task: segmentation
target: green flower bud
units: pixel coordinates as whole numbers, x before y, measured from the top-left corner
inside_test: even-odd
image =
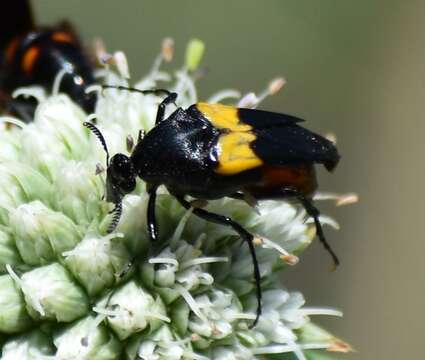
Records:
[[[78,318],[87,313],[88,309],[88,300],[83,290],[75,284],[73,280],[65,268],[57,262],[47,266],[39,267],[22,275],[20,284],[31,316],[37,319],[48,319],[60,322],[69,322]]]
[[[46,334],[39,330],[35,330],[30,333],[23,335],[8,341],[4,344],[2,352],[2,360],[16,360],[20,359],[31,360],[47,359],[54,354],[54,348],[50,337]]]
[[[117,280],[119,275],[126,267],[131,258],[129,253],[120,238],[119,234],[111,234],[104,237],[92,235],[87,235],[73,250],[62,253],[66,257],[65,264],[75,277],[85,288],[90,296],[96,295],[104,289],[113,285]]]
[[[27,312],[23,295],[21,291],[9,275],[0,276],[0,332],[7,333],[14,333],[23,331],[30,327],[32,323],[32,321]]]
[[[51,191],[49,182],[38,172],[26,165],[19,162],[13,163],[4,162],[0,164],[0,170],[2,174],[0,181],[0,186],[4,191],[0,194],[2,206],[6,205],[14,207],[26,202],[41,198],[49,199]]]
[[[205,46],[203,42],[201,40],[197,39],[192,39],[187,46],[186,53],[186,60],[185,62],[187,67],[190,71],[194,71],[198,67],[201,60],[204,52],[205,50]]]
[[[13,266],[20,265],[22,264],[22,260],[18,252],[16,247],[15,242],[11,234],[5,232],[0,230],[0,273],[6,273],[6,265],[9,264]]]
[[[149,325],[153,328],[157,327],[163,322],[170,322],[170,320],[166,315],[164,306],[159,298],[156,300],[148,293],[139,286],[133,281],[126,284],[99,305],[93,309],[100,313],[107,315],[108,323],[115,332],[119,339],[123,340],[134,334],[143,330]]]
[[[52,211],[39,201],[35,201],[30,203],[19,206],[16,210],[11,210],[10,217],[10,224],[16,240],[16,245],[22,258],[27,264],[34,265],[42,265],[50,262],[56,259],[64,252],[71,249],[79,242],[80,235],[75,224],[67,217],[59,212]]]
[[[210,293],[197,296],[195,299],[197,306],[200,310],[200,314],[193,313],[189,321],[189,327],[190,331],[196,334],[209,339],[209,340],[226,338],[228,336],[233,332],[233,327],[242,315],[243,312],[242,307],[235,295],[230,292],[224,292],[220,290],[214,289]]]
[[[55,195],[55,202],[60,210],[69,217],[76,223],[81,224],[89,224],[94,220],[104,215],[101,206],[102,202],[98,201],[104,193],[104,185],[101,180],[100,176],[96,176],[94,167],[90,168],[82,162],[70,161],[61,167],[58,175],[57,188]]]
[[[107,330],[105,326],[99,324],[98,319],[92,316],[89,316],[65,328],[57,333],[54,338],[54,343],[57,348],[56,359],[99,360],[113,360],[118,359],[121,352],[122,345],[111,332]]]

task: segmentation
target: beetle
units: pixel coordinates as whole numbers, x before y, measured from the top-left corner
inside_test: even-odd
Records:
[[[117,225],[121,214],[123,197],[135,189],[137,176],[146,182],[149,196],[147,215],[148,232],[153,243],[159,239],[155,215],[156,190],[163,184],[168,191],[185,209],[191,209],[193,202],[187,201],[186,196],[203,200],[212,200],[227,197],[244,200],[248,197],[255,200],[272,199],[296,199],[303,205],[308,215],[314,219],[317,236],[332,257],[335,267],[340,262],[327,242],[319,220],[319,212],[311,200],[317,186],[314,164],[323,164],[328,171],[332,171],[337,165],[340,157],[334,144],[325,138],[299,125],[303,120],[293,116],[260,110],[238,108],[221,104],[197,103],[185,109],[178,107],[169,117],[165,118],[166,106],[176,102],[177,94],[164,89],[147,90],[105,85],[103,87],[140,92],[144,94],[165,95],[157,110],[155,125],[147,134],[140,133],[137,143],[129,156],[119,153],[110,158],[105,140],[99,129],[91,123],[84,123],[100,140],[107,155],[106,200],[115,204],[113,220],[107,232],[112,232]],[[257,311],[254,326],[257,322],[261,313],[261,296],[260,273],[254,247],[254,236],[241,225],[229,217],[210,212],[200,207],[193,207],[193,214],[207,221],[231,227],[248,245],[252,258],[257,297]]]
[[[0,97],[4,107],[13,114],[17,114],[28,122],[32,119],[36,103],[33,99],[12,99],[11,93],[18,87],[37,85],[48,87],[52,85],[59,71],[63,70],[64,74],[60,86],[60,90],[66,93],[89,114],[95,111],[96,96],[93,92],[86,93],[87,87],[95,83],[93,72],[94,66],[85,52],[75,31],[69,23],[63,22],[51,27],[43,27],[35,26],[31,12],[29,0],[13,0],[8,3],[7,11],[3,11],[0,21]]]

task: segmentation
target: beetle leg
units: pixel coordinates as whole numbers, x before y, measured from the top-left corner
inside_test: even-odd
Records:
[[[150,185],[147,190],[149,195],[147,214],[147,222],[149,235],[152,242],[156,242],[158,237],[158,230],[156,220],[155,210],[156,196],[156,191],[158,187],[158,186],[154,185]]]
[[[319,219],[320,213],[318,209],[314,205],[311,199],[308,198],[297,190],[289,188],[284,188],[282,189],[278,189],[272,193],[262,197],[262,194],[254,194],[253,196],[256,200],[269,199],[297,199],[303,206],[308,215],[313,218],[315,224],[317,237],[319,238],[319,240],[323,245],[326,251],[328,251],[331,256],[334,263],[334,269],[338,266],[340,262],[338,258],[327,241],[324,234],[322,226]],[[232,198],[246,201],[242,193],[235,193],[228,196]]]
[[[306,210],[307,214],[313,218],[315,224],[317,237],[319,238],[319,241],[323,244],[324,248],[328,251],[332,258],[334,263],[334,269],[338,266],[340,262],[338,258],[325,238],[321,223],[320,224],[319,217],[320,213],[318,209],[314,206],[311,200],[307,198],[302,195],[298,195],[297,197]]]
[[[256,284],[257,304],[257,308],[256,317],[251,327],[254,327],[257,323],[262,311],[262,306],[261,302],[262,296],[261,285],[260,281],[261,281],[259,266],[255,251],[253,240],[254,240],[254,236],[246,230],[238,223],[233,220],[229,217],[210,212],[200,208],[193,208],[193,214],[207,221],[223,225],[232,227],[241,237],[248,244],[252,259],[253,263],[254,277]],[[174,195],[176,198],[184,208],[189,209],[191,208],[191,204],[185,200],[183,196],[178,196]]]
[[[158,230],[157,226],[155,213],[156,193],[158,186],[154,185],[149,185],[148,183],[147,190],[149,196],[147,212],[147,223],[149,236],[152,243],[156,242],[158,237]],[[118,275],[119,278],[123,278],[129,272],[136,262],[138,258],[133,257],[122,271]],[[151,247],[151,255],[155,254],[154,253]]]
[[[138,92],[144,94],[153,94],[158,96],[163,94],[167,95],[165,99],[159,104],[156,119],[156,125],[164,119],[165,109],[168,104],[173,103],[177,106],[174,101],[177,99],[177,93],[171,92],[165,89],[157,89],[143,90],[131,87],[118,86],[112,85],[102,85],[102,89],[114,88],[120,90],[125,90],[134,92]]]
[[[171,103],[175,103],[175,101],[177,98],[177,94],[175,93],[169,93],[165,99],[159,104],[157,112],[155,124],[158,125],[162,120],[163,122],[164,118],[166,106],[170,104]]]

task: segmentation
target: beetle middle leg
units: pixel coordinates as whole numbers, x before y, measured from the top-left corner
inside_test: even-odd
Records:
[[[149,236],[152,243],[150,249],[152,255],[155,250],[153,248],[153,244],[156,244],[158,239],[158,229],[156,219],[155,209],[156,203],[156,193],[158,186],[156,185],[151,185],[147,184],[147,191],[149,195],[148,205],[147,210],[147,224]],[[118,275],[119,278],[123,278],[132,268],[137,261],[137,257],[133,257],[122,271]]]
[[[241,237],[248,244],[252,259],[253,263],[254,278],[256,283],[257,306],[256,317],[251,327],[254,327],[257,323],[262,311],[262,305],[261,301],[262,297],[261,283],[261,279],[258,261],[256,255],[254,244],[254,236],[246,230],[238,223],[233,220],[229,217],[222,215],[210,212],[200,208],[193,208],[193,214],[205,220],[222,225],[232,227]],[[191,204],[182,196],[178,196],[174,195],[176,198],[184,208],[189,209],[191,208]]]
[[[155,212],[156,200],[156,193],[158,186],[156,185],[147,185],[147,191],[149,195],[148,205],[147,212],[147,223],[149,236],[152,243],[157,242],[158,236],[158,229],[157,225]]]

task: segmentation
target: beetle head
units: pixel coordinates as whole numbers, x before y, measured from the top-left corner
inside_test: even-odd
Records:
[[[124,154],[118,153],[112,157],[107,167],[106,188],[106,201],[116,204],[121,202],[123,197],[127,194],[133,191],[136,185],[136,179],[137,175],[132,162],[130,158]]]
[[[85,122],[84,125],[92,131],[97,137],[101,143],[105,151],[106,155],[107,174],[106,181],[106,201],[114,203],[116,207],[112,210],[113,218],[107,230],[108,233],[112,233],[118,224],[122,213],[122,200],[124,196],[135,189],[137,173],[135,171],[131,158],[123,154],[119,153],[113,156],[111,160],[109,158],[109,154],[105,140],[99,129],[91,123]]]

